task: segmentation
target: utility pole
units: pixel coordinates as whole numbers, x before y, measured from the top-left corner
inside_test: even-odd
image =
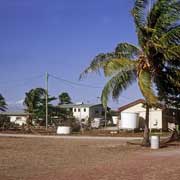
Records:
[[[46,91],[46,131],[48,128],[48,80],[49,76],[47,72],[46,71],[45,78],[45,83],[46,89],[45,87]]]
[[[104,109],[105,109],[105,127],[107,127],[107,104]]]

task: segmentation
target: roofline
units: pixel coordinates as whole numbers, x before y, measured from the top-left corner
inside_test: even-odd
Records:
[[[131,107],[141,103],[144,104],[145,102],[145,100],[143,99],[140,99],[136,100],[130,103],[120,107],[119,109],[118,107],[118,112],[121,112]]]
[[[26,116],[30,115],[30,113],[22,112],[0,112],[0,115],[13,116]]]
[[[63,108],[73,108],[84,107],[88,107],[88,108],[96,106],[104,106],[101,104],[60,104],[62,105],[58,105],[58,107]]]

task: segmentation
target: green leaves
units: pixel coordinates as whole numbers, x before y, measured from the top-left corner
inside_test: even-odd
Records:
[[[113,99],[117,99],[122,91],[126,89],[128,86],[132,84],[132,82],[136,80],[136,75],[135,71],[121,71],[116,75],[111,78],[106,84],[103,89],[101,97],[101,101],[102,101],[104,107],[108,106],[107,105],[109,95],[112,94]]]
[[[80,75],[80,79],[81,79],[87,75],[89,73],[96,72],[100,72],[100,69],[104,70],[105,75],[108,76],[110,75],[111,67],[113,71],[113,66],[115,69],[115,66],[119,64],[120,65],[125,67],[124,65],[126,64],[126,68],[130,65],[134,65],[134,63],[129,61],[134,60],[136,59],[141,52],[141,50],[137,47],[131,44],[125,43],[121,43],[117,45],[114,52],[108,53],[102,53],[98,55],[94,58],[90,64],[90,66],[83,71]],[[128,63],[128,64],[125,62],[126,60]],[[113,64],[114,61],[114,66]],[[109,69],[108,67],[109,65]],[[120,62],[117,62],[118,61]],[[118,67],[119,69],[119,66]]]
[[[153,91],[152,84],[152,80],[150,72],[146,70],[141,70],[138,77],[138,83],[142,93],[146,100],[148,104],[156,104],[157,102],[157,98],[154,93]]]
[[[116,54],[120,57],[131,59],[138,59],[136,58],[140,55],[141,51],[139,48],[131,44],[127,43],[120,43],[120,45],[119,43],[115,49],[115,54]]]
[[[106,104],[110,93],[114,99],[118,98],[119,94],[124,90],[137,78],[140,89],[148,104],[154,105],[158,100],[153,90],[156,85],[158,92],[166,91],[163,85],[163,81],[169,86],[166,95],[176,95],[180,96],[179,84],[180,54],[180,0],[136,0],[132,13],[136,27],[137,34],[140,47],[137,47],[131,44],[123,43],[118,44],[114,51],[114,52],[100,54],[94,58],[90,65],[81,75],[81,77],[90,72],[98,72],[102,69],[106,77],[111,77],[111,78],[104,87],[102,94],[102,101],[105,106]],[[168,71],[168,67],[172,69],[172,72]]]
[[[24,95],[26,95],[25,97],[24,104],[26,107],[26,112],[30,113],[33,118],[38,118],[40,115],[42,119],[45,115],[45,102],[46,90],[42,88],[35,88],[37,89],[32,89],[28,92]],[[48,103],[56,99],[55,97],[48,97]]]
[[[180,1],[176,1],[170,0],[165,3],[166,5],[163,10],[162,10],[160,15],[154,27],[155,31],[155,33],[153,33],[152,38],[153,39],[162,37],[163,35],[173,28],[179,27],[180,21]]]
[[[105,63],[103,70],[104,68],[104,72],[105,76],[111,76],[123,71],[126,72],[131,71],[129,70],[134,70],[136,69],[137,61],[131,61],[130,59],[122,58],[120,59],[113,59],[110,61],[106,62],[106,65]]]
[[[140,29],[145,27],[147,22],[146,19],[147,10],[148,0],[136,0],[135,3],[134,7],[132,11],[132,14],[134,18],[135,23],[137,27],[138,28]]]
[[[0,94],[0,111],[5,111],[7,109],[7,105],[3,96]]]

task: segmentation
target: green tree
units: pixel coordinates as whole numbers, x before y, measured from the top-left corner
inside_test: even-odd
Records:
[[[26,107],[25,111],[29,113],[29,123],[31,124],[33,119],[38,119],[40,118],[45,119],[45,108],[46,110],[45,102],[46,102],[45,98],[46,94],[46,90],[42,88],[35,88],[37,89],[32,89],[28,92],[24,95],[26,95],[25,97],[24,104]],[[52,105],[50,104],[49,103],[57,98],[53,97],[49,97],[48,95],[48,104],[49,110],[50,108],[49,114],[51,113]]]
[[[62,92],[59,96],[59,105],[62,104],[68,104],[72,103],[71,100],[71,98],[67,92]]]
[[[163,83],[162,77],[165,77],[164,70],[170,69],[174,72],[178,73],[180,64],[179,57],[180,59],[180,48],[179,44],[180,32],[179,20],[180,4],[180,0],[160,0],[154,1],[151,8],[148,0],[136,0],[132,13],[134,20],[139,44],[138,46],[127,43],[122,43],[118,44],[114,51],[109,53],[103,53],[96,56],[92,61],[89,67],[81,74],[80,79],[86,74],[94,71],[96,72],[102,69],[106,77],[110,77],[110,79],[105,86],[102,92],[101,100],[104,106],[107,106],[108,97],[111,95],[115,99],[119,98],[120,93],[135,81],[137,80],[140,89],[146,101],[146,114],[143,144],[145,146],[149,146],[149,107],[157,104],[158,100],[154,92],[153,85],[156,85],[157,89],[161,91],[161,86],[159,82]],[[175,79],[172,81],[179,82],[179,79]],[[170,68],[173,67],[173,70]]]
[[[4,97],[0,94],[0,111],[6,111],[7,107],[7,105]]]

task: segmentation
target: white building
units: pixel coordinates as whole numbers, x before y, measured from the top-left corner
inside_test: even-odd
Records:
[[[158,109],[152,108],[149,111],[149,126],[150,130],[154,129],[163,130],[168,130],[168,128],[171,128],[175,126],[175,111],[172,109],[164,109],[156,108]],[[144,106],[145,101],[142,99],[140,99],[123,106],[118,109],[118,112],[123,113],[137,113],[139,118],[139,128],[143,128],[144,126],[144,121],[146,114],[146,109]]]
[[[79,120],[83,121],[87,121],[90,117],[91,119],[96,118],[104,118],[105,114],[105,111],[102,104],[90,104],[78,103],[76,104],[65,104],[59,105],[60,108],[64,108],[69,110],[72,111],[74,117]]]
[[[1,112],[0,114],[3,115],[4,115],[10,118],[10,122],[17,124],[21,126],[24,124],[26,124],[29,114],[28,113],[20,112],[21,113],[15,112]]]

